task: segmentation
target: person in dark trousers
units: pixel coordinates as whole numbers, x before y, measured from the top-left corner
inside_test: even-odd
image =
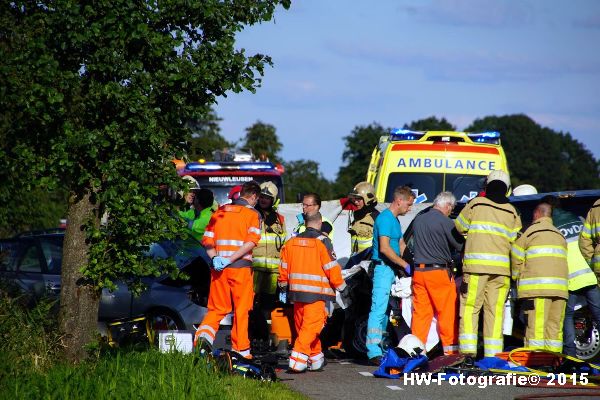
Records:
[[[581,296],[585,298],[595,326],[600,327],[600,290],[598,286],[596,276],[582,255],[578,245],[579,233],[583,228],[583,223],[577,215],[562,208],[559,199],[553,196],[546,196],[541,200],[553,206],[552,219],[554,224],[567,241],[567,259],[569,272],[568,285],[569,294],[565,312],[563,336],[563,353],[572,356],[576,355],[574,316],[577,297]]]
[[[465,240],[457,231],[453,222],[449,217],[456,203],[456,199],[451,192],[441,192],[434,200],[432,209],[427,212],[416,217],[413,223],[414,229],[414,245],[413,302],[412,333],[425,343],[431,326],[432,319],[435,313],[438,323],[440,337],[445,355],[456,354],[458,350],[458,328],[457,291],[452,269],[451,247],[461,251]]]

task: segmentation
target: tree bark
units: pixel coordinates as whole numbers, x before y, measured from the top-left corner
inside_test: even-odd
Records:
[[[93,285],[86,282],[80,270],[88,264],[89,252],[89,246],[86,242],[86,236],[83,225],[91,218],[98,219],[95,213],[96,206],[91,202],[90,193],[86,191],[84,195],[71,194],[67,218],[67,226],[64,239],[62,268],[59,323],[64,345],[64,354],[67,360],[78,363],[87,357],[86,346],[96,340],[97,326],[100,292],[94,289]]]

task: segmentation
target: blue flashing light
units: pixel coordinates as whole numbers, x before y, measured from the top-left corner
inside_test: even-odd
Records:
[[[254,163],[248,163],[240,164],[240,169],[245,170],[249,170],[268,169],[273,169],[275,168],[273,164],[269,162],[256,162]]]
[[[425,134],[422,132],[414,131],[406,129],[401,129],[395,128],[397,129],[392,129],[390,132],[391,136],[391,140],[418,140]]]
[[[496,131],[487,131],[485,132],[473,132],[467,133],[467,136],[472,137],[481,137],[493,139],[497,139],[500,138],[500,133]]]
[[[202,163],[192,162],[194,163],[189,163],[186,165],[186,169],[191,170],[201,171],[202,170],[216,170],[221,169],[221,165],[219,163],[215,163],[211,162]]]
[[[228,170],[252,171],[255,170],[272,170],[276,168],[272,163],[268,162],[247,162],[243,163],[237,162],[207,162],[203,163],[193,162],[187,164],[185,169],[189,171],[205,171]]]
[[[466,135],[472,140],[479,143],[494,144],[499,144],[500,137],[500,133],[496,131],[485,131],[487,132],[469,133]]]

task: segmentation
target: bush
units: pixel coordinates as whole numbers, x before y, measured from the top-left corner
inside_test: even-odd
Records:
[[[34,370],[41,371],[45,370],[52,366],[60,352],[60,337],[58,332],[57,307],[57,300],[49,299],[42,299],[34,303],[29,296],[22,294],[15,297],[10,289],[4,284],[0,284],[0,383],[8,376],[13,376],[21,372]]]

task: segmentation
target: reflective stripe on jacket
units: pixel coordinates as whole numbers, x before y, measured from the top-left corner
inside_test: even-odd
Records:
[[[281,252],[281,262],[278,281],[288,284],[288,300],[309,303],[320,300],[335,300],[335,290],[343,290],[346,285],[341,275],[341,267],[331,255],[324,243],[318,238],[305,236],[301,234],[286,242]]]
[[[463,271],[469,273],[480,273],[510,276],[510,251],[511,245],[516,239],[521,227],[521,220],[514,207],[510,204],[498,204],[484,197],[478,197],[471,200],[464,208],[455,221],[455,225],[459,233],[467,235],[463,263]]]
[[[579,237],[579,247],[583,256],[599,278],[600,276],[600,199],[597,200],[589,211],[585,220],[583,229]]]
[[[260,241],[261,226],[259,213],[244,200],[241,199],[231,204],[227,204],[222,206],[213,214],[204,234],[202,244],[206,247],[213,247],[219,256],[229,257],[235,253],[244,243],[251,242],[256,244]],[[228,268],[252,267],[252,252],[248,252],[242,257],[228,266]]]
[[[351,236],[351,252],[354,253],[360,252],[372,246],[374,223],[375,219],[379,215],[379,211],[375,210],[370,211],[359,217],[359,213],[354,211],[354,219],[350,225],[348,231]]]
[[[551,218],[543,217],[534,222],[513,245],[511,254],[513,278],[517,280],[517,290],[518,298],[553,297],[568,299],[568,279],[567,246],[566,241],[558,229],[553,226]]]
[[[253,266],[254,270],[277,273],[280,265],[280,251],[285,241],[286,235],[285,220],[283,216],[273,211],[276,215],[275,222],[269,225],[263,221],[260,240],[252,252],[253,258]]]
[[[553,223],[563,236],[567,243],[567,259],[569,271],[569,291],[574,291],[597,284],[596,276],[582,255],[578,245],[579,235],[583,229],[583,223],[581,218],[570,211],[559,208],[553,209],[552,219]]]

